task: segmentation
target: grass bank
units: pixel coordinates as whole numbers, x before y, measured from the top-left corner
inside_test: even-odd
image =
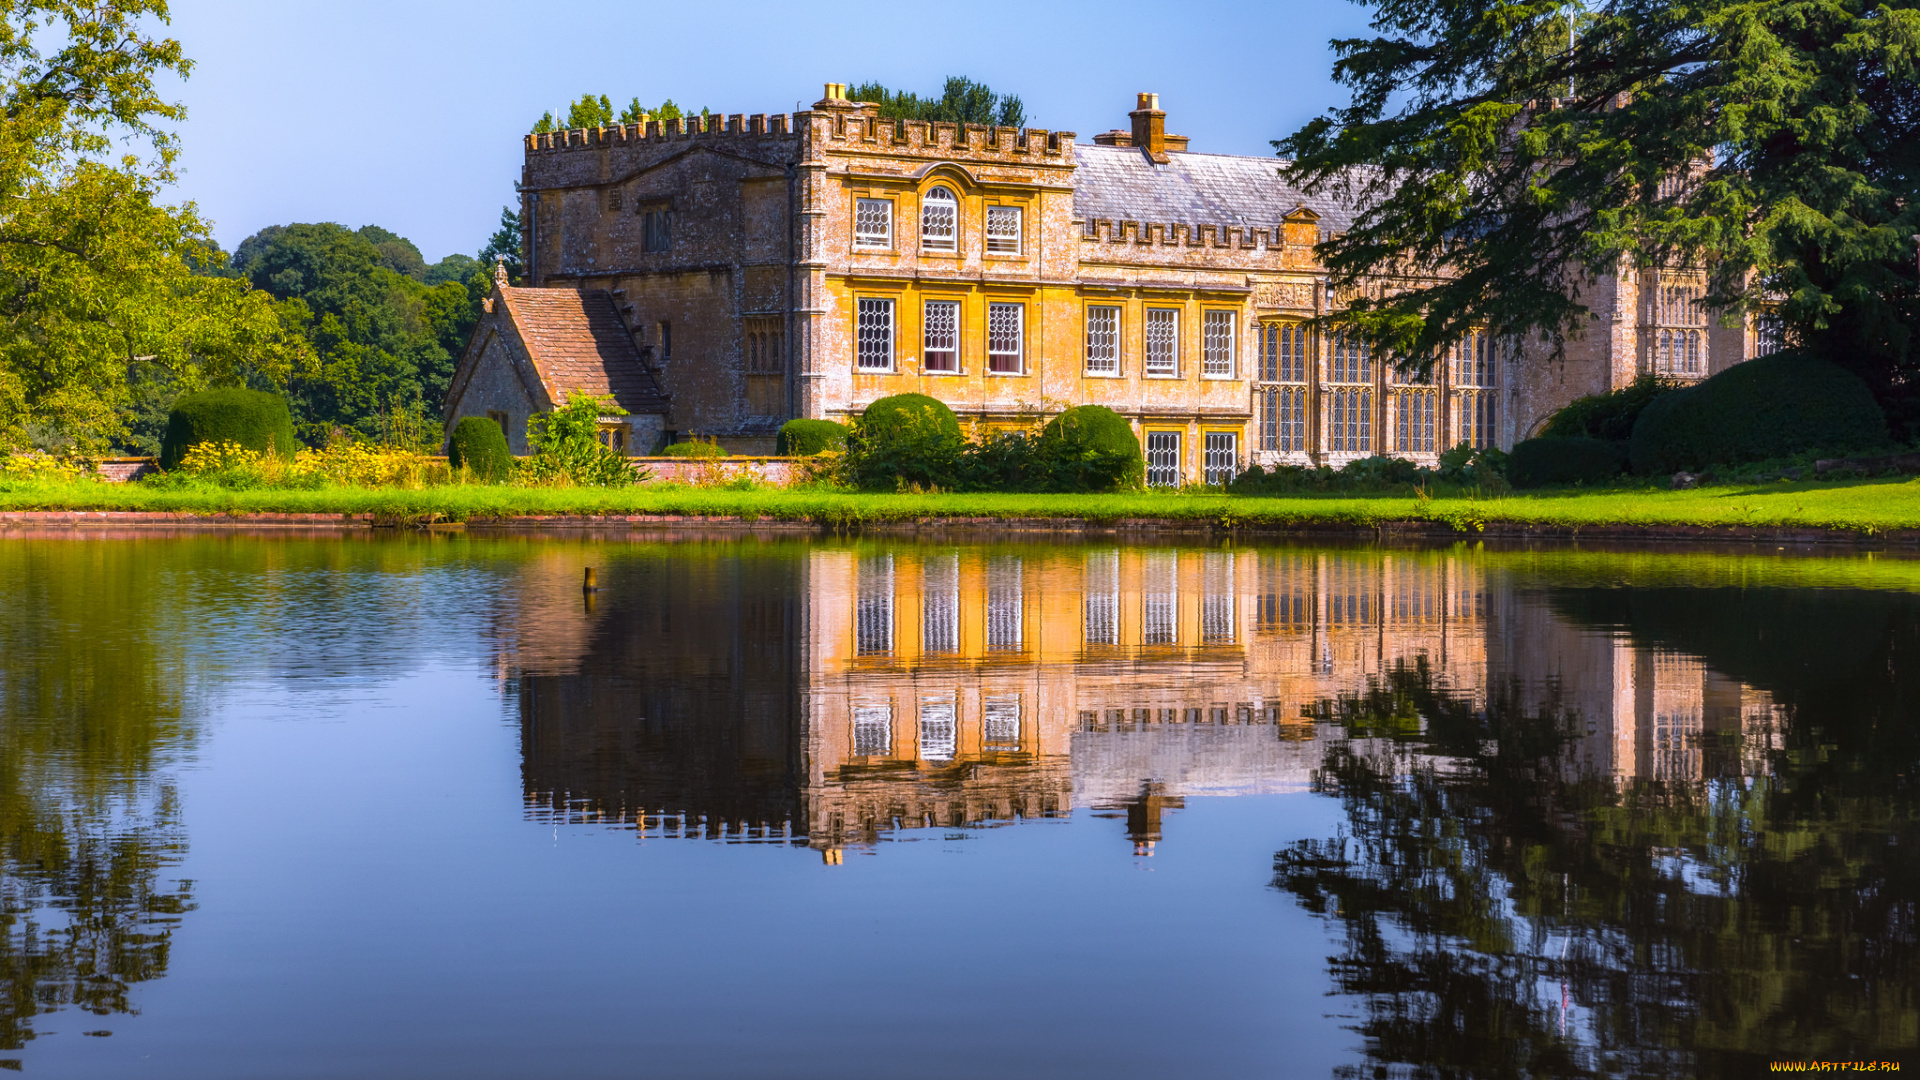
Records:
[[[1139,519],[1249,526],[1375,526],[1396,522],[1434,522],[1472,533],[1494,524],[1569,529],[1600,527],[1730,527],[1835,530],[1868,534],[1920,529],[1920,480],[1862,480],[1709,487],[1683,491],[1635,489],[1523,492],[1488,497],[1330,494],[1259,497],[1158,492],[1102,495],[950,494],[926,495],[862,494],[825,490],[738,490],[645,486],[621,489],[448,486],[419,489],[347,487],[292,490],[155,489],[138,484],[42,481],[0,482],[0,511],[154,511],[207,515],[258,513],[351,514],[406,520],[464,521],[551,515],[653,515],[722,516],[849,525],[909,521],[931,517],[1029,519],[1062,518],[1099,522]]]

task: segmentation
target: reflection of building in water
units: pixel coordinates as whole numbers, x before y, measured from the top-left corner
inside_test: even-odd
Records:
[[[656,548],[604,570],[599,612],[586,615],[573,588],[570,639],[591,641],[579,659],[527,666],[521,678],[528,801],[546,814],[637,819],[650,834],[797,838],[824,849],[869,842],[892,830],[972,826],[1062,816],[1078,806],[1121,818],[1142,853],[1161,838],[1162,814],[1194,796],[1305,790],[1322,758],[1313,718],[1401,666],[1425,665],[1439,688],[1476,704],[1518,686],[1529,709],[1570,715],[1586,726],[1576,767],[1624,777],[1684,780],[1753,771],[1760,749],[1741,733],[1773,730],[1773,705],[1689,658],[1648,649],[1552,613],[1541,596],[1500,587],[1473,553],[1045,547],[813,547],[739,559],[702,547]]]
[[[1384,555],[1165,549],[820,549],[808,554],[807,833],[818,843],[858,842],[891,827],[970,824],[1057,814],[1079,805],[1143,815],[1142,798],[1176,807],[1185,795],[1303,790],[1319,760],[1311,723],[1315,703],[1356,688],[1397,662],[1424,655],[1453,684],[1472,689],[1485,665],[1485,592],[1469,560],[1418,553]]]
[[[1716,673],[1695,657],[1634,644],[1624,633],[1611,628],[1582,626],[1555,613],[1536,597],[1525,596],[1508,603],[1490,640],[1489,682],[1509,683],[1521,691],[1523,709],[1568,715],[1580,737],[1567,767],[1580,773],[1610,775],[1616,778],[1681,782],[1764,773],[1766,753],[1778,747],[1785,716],[1767,693]]]

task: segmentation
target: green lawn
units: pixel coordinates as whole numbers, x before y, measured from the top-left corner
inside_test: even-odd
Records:
[[[1145,518],[1261,524],[1373,524],[1392,521],[1443,521],[1470,532],[1489,522],[1521,522],[1555,526],[1640,525],[1786,526],[1875,532],[1920,528],[1920,480],[1864,480],[1716,487],[1677,492],[1653,489],[1533,492],[1478,498],[1453,495],[1426,500],[1404,495],[1320,495],[1244,497],[1210,494],[1021,495],[1017,494],[887,495],[801,490],[731,490],[680,488],[573,489],[455,486],[416,490],[349,488],[231,491],[217,489],[159,490],[137,484],[0,482],[0,510],[149,510],[206,514],[254,512],[359,513],[452,520],[547,514],[668,514],[737,516],[850,524],[929,517],[1074,518],[1098,521]]]

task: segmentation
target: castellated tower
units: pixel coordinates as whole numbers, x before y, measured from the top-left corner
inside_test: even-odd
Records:
[[[598,380],[656,387],[657,416],[629,423],[630,453],[698,434],[739,453],[770,452],[779,426],[793,416],[846,420],[880,397],[914,391],[942,399],[975,427],[1018,426],[1076,404],[1106,404],[1136,425],[1154,484],[1219,483],[1252,462],[1333,464],[1380,453],[1426,461],[1457,443],[1510,446],[1571,398],[1622,385],[1647,369],[1699,378],[1755,351],[1752,333],[1709,327],[1687,275],[1622,274],[1594,283],[1595,327],[1558,362],[1530,364],[1521,348],[1474,333],[1453,347],[1428,381],[1414,383],[1356,341],[1310,329],[1306,320],[1336,311],[1350,297],[1330,294],[1314,245],[1351,224],[1353,209],[1333,194],[1299,189],[1276,158],[1208,154],[1170,131],[1157,94],[1140,94],[1122,127],[1078,145],[1072,132],[888,119],[831,83],[820,100],[798,114],[710,116],[526,136],[522,215],[527,287],[577,292],[611,312],[595,334],[521,325],[501,334],[529,344],[513,355],[531,409],[584,383],[538,355],[559,356]],[[459,391],[489,384],[479,344],[463,360],[448,415],[513,415]],[[500,302],[496,322],[535,304]],[[622,342],[603,331],[616,317]]]

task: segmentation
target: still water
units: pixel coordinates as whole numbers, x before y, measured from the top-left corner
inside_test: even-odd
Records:
[[[0,1066],[46,1077],[1247,1077],[1759,1075],[1775,1060],[1914,1061],[1920,1016],[1920,564],[1886,556],[1427,549],[719,542],[654,537],[28,536],[0,539]]]

